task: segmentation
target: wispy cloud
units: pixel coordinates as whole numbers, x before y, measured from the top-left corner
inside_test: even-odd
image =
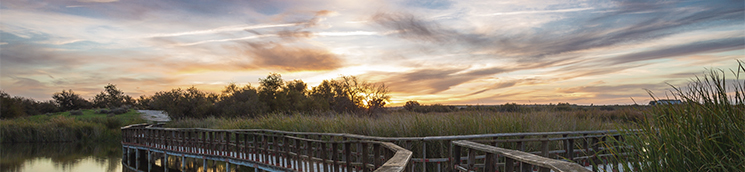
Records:
[[[500,12],[488,14],[476,15],[477,16],[492,16],[511,15],[534,14],[538,14],[557,13],[576,12],[583,11],[594,10],[594,8],[569,8],[571,9],[566,9],[546,10],[542,10],[522,11]]]
[[[229,32],[242,31],[256,29],[270,28],[281,27],[287,27],[294,26],[297,24],[266,24],[262,25],[252,25],[232,26],[228,26],[210,29],[183,32],[171,33],[160,33],[148,35],[148,37],[167,37],[182,36],[189,35],[210,34],[214,34],[224,32]]]

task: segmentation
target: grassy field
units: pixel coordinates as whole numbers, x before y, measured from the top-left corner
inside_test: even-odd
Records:
[[[182,128],[246,129],[270,129],[288,131],[340,133],[349,133],[373,136],[400,137],[434,136],[495,133],[562,131],[599,130],[615,129],[641,117],[641,109],[627,107],[612,111],[583,109],[568,111],[541,111],[519,112],[469,111],[464,111],[441,113],[420,113],[400,111],[372,116],[348,114],[329,114],[313,115],[293,114],[289,115],[277,114],[272,114],[252,119],[238,118],[225,118],[187,119],[178,120],[168,123],[165,127]]]
[[[118,115],[98,114],[92,109],[87,110],[82,110],[82,115],[71,115],[70,112],[65,112],[43,115],[38,115],[22,118],[18,118],[7,120],[0,120],[0,143],[46,142],[62,142],[85,141],[109,141],[118,142],[121,136],[121,132],[119,128],[126,125],[147,122],[139,117],[139,113],[134,110]]]

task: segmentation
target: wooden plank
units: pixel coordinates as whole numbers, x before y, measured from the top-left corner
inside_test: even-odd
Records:
[[[518,161],[527,163],[538,166],[543,167],[549,168],[555,171],[561,172],[590,171],[577,164],[563,161],[561,161],[547,158],[525,152],[514,150],[507,149],[486,145],[464,140],[460,140],[451,142],[452,144],[457,145],[471,149],[475,149],[484,152],[499,154]]]

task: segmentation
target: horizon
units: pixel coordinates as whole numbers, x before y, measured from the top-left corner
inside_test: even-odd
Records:
[[[660,2],[614,1],[446,1],[397,0],[364,2],[332,1],[207,1],[135,1],[97,0],[30,2],[10,0],[0,4],[0,89],[11,95],[50,101],[54,93],[69,89],[89,100],[110,83],[134,98],[144,95],[150,96],[157,92],[194,86],[200,90],[218,93],[229,83],[259,85],[258,79],[266,77],[269,73],[279,73],[285,81],[302,80],[312,87],[324,80],[334,79],[342,75],[355,76],[365,81],[384,83],[390,88],[391,101],[388,106],[402,106],[406,101],[413,100],[425,104],[501,105],[507,103],[528,104],[568,103],[582,105],[620,105],[645,104],[652,99],[646,89],[663,98],[673,86],[683,86],[694,77],[704,75],[707,69],[736,69],[738,59],[745,57],[745,1],[668,1]]]

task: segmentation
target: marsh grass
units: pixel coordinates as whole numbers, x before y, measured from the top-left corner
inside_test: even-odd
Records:
[[[105,114],[96,114],[94,110],[82,110],[83,115],[71,115],[70,112],[66,112],[44,115],[37,115],[29,117],[4,120],[0,120],[0,143],[15,143],[38,142],[64,142],[87,141],[94,141],[98,142],[105,141],[110,141],[114,142],[120,140],[121,134],[120,127],[131,124],[147,122],[139,117],[139,113],[133,110],[124,114],[110,117]]]
[[[184,119],[170,122],[165,127],[182,128],[246,129],[269,129],[287,131],[335,133],[348,133],[372,136],[395,137],[413,137],[496,133],[527,132],[568,131],[614,129],[619,122],[609,121],[602,116],[594,116],[586,114],[587,112],[572,111],[560,112],[547,111],[526,113],[510,112],[466,111],[439,113],[419,113],[402,111],[386,114],[381,114],[375,117],[346,114],[307,115],[301,114],[271,114],[251,119],[239,118],[218,118],[212,117],[204,119]]]
[[[674,87],[672,92],[675,98],[683,100],[687,103],[676,105],[659,105],[650,110],[651,115],[635,125],[621,129],[631,135],[620,143],[632,146],[632,156],[619,156],[615,157],[625,162],[625,171],[676,171],[740,171],[745,169],[745,87],[739,75],[745,73],[743,62],[739,61],[738,69],[731,71],[736,80],[727,80],[724,70],[712,70],[702,77],[695,77],[687,87]],[[638,129],[639,133],[634,133],[633,129]]]

